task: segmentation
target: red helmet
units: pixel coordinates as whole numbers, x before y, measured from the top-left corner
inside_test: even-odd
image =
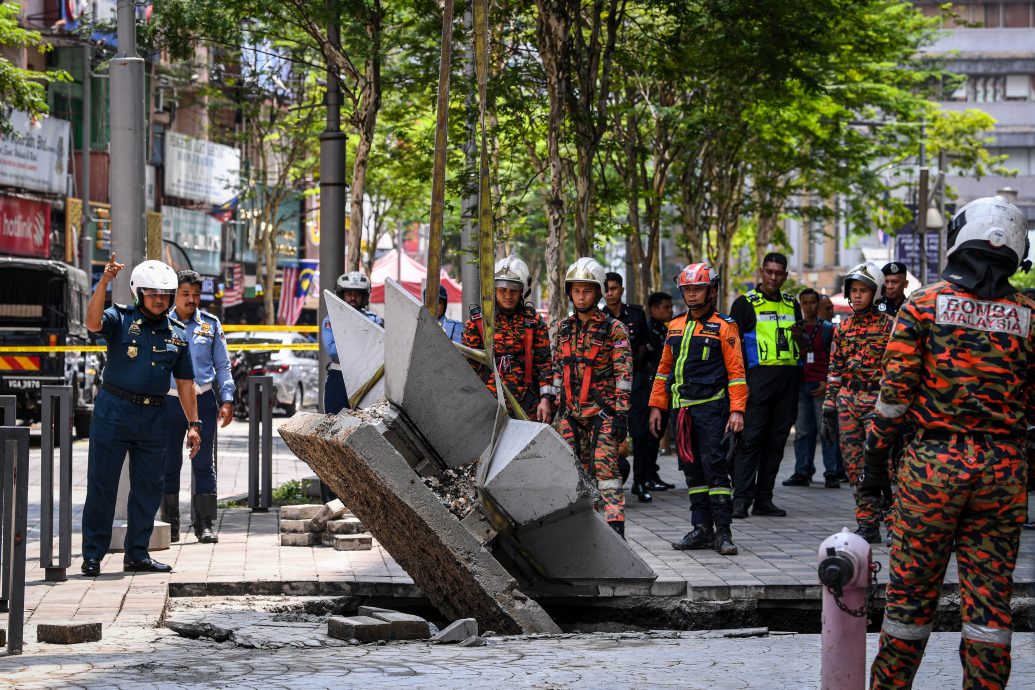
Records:
[[[710,286],[718,284],[718,273],[707,263],[694,263],[686,266],[679,274],[676,281],[679,287],[695,285],[708,285]]]

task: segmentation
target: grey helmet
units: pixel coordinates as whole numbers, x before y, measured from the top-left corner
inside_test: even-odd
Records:
[[[356,290],[365,292],[369,295],[371,291],[371,284],[368,278],[362,272],[356,271],[352,271],[343,274],[336,280],[336,293],[340,293],[345,290]]]
[[[983,241],[993,249],[1005,248],[1013,255],[1017,268],[1031,269],[1031,262],[1026,259],[1029,250],[1028,227],[1027,219],[1019,208],[1005,198],[999,195],[991,197],[983,197],[970,202],[963,206],[947,226],[947,247],[946,256],[951,256],[955,251],[967,248],[965,245],[970,242]]]

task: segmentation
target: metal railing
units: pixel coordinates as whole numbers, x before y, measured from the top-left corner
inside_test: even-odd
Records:
[[[45,572],[45,582],[64,582],[67,578],[67,569],[71,566],[72,515],[72,386],[41,386],[41,531],[40,566]],[[58,443],[59,466],[58,475],[58,546],[57,561],[54,560],[54,465],[55,435]]]
[[[2,539],[0,546],[0,611],[8,612],[7,633],[7,652],[12,655],[22,653],[23,641],[27,523],[29,445],[29,427],[0,426],[0,483],[0,532]],[[5,403],[5,423],[12,421]]]
[[[273,380],[271,376],[250,376],[248,380],[249,436],[249,448],[248,506],[254,512],[267,512],[271,504],[272,484],[272,404]]]

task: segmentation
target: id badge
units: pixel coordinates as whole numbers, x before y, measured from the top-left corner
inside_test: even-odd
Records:
[[[814,364],[815,362],[815,355],[813,352],[810,352],[806,353],[806,363],[809,364]]]

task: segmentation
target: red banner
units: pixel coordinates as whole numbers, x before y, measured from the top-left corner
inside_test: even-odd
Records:
[[[49,258],[50,232],[50,205],[46,203],[18,198],[4,196],[0,196],[0,253]]]

